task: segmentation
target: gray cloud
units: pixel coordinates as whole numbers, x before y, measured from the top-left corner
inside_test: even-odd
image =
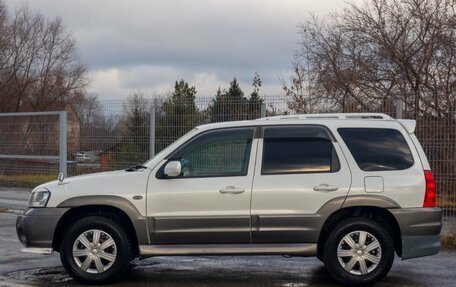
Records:
[[[229,81],[235,76],[239,78],[243,88],[248,93],[254,72],[258,72],[262,78],[264,86],[263,93],[282,93],[277,75],[288,72],[291,57],[299,39],[296,33],[298,24],[304,21],[311,12],[323,15],[342,6],[344,1],[336,0],[283,0],[279,1],[227,0],[185,0],[121,1],[77,0],[69,1],[43,0],[24,1],[31,8],[49,17],[61,17],[76,39],[83,60],[87,65],[93,78],[91,90],[104,98],[122,97],[127,95],[130,90],[138,88],[150,93],[163,93],[172,89],[175,80],[182,78],[197,86],[200,95],[206,96],[213,95],[218,86],[226,87]],[[18,5],[17,1],[10,0],[5,2],[11,8]]]

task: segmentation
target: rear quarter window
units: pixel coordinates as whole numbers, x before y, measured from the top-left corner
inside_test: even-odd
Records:
[[[360,169],[364,171],[378,171],[403,170],[412,166],[414,162],[410,149],[404,137],[399,131],[394,129],[374,128],[340,128],[337,130],[351,153]]]

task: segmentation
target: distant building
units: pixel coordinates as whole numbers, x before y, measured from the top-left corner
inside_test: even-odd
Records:
[[[119,144],[115,144],[115,145],[105,150],[100,153],[100,163],[101,171],[108,171],[112,170],[116,163],[116,157],[119,152]]]

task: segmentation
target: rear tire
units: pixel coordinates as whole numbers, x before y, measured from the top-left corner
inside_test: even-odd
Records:
[[[108,218],[100,216],[88,216],[77,221],[65,232],[61,246],[60,255],[62,264],[66,271],[76,280],[84,283],[95,284],[108,283],[122,278],[128,270],[132,256],[132,247],[129,239],[126,233],[122,227],[114,221]]]
[[[394,259],[394,244],[391,236],[388,231],[377,223],[367,218],[352,218],[339,223],[332,231],[329,235],[324,247],[323,260],[327,269],[333,278],[340,283],[347,286],[369,286],[384,278],[390,270]]]

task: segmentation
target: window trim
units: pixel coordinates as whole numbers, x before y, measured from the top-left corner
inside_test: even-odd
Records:
[[[289,127],[315,127],[323,129],[327,134],[330,141],[333,142],[337,142],[337,139],[332,132],[327,126],[320,124],[275,124],[273,125],[263,125],[259,126],[258,135],[259,138],[264,139],[264,129],[267,128],[276,127],[280,128],[280,127],[284,128]]]
[[[323,125],[307,124],[293,124],[291,125],[272,125],[262,126],[261,133],[260,131],[262,142],[261,168],[260,172],[261,176],[280,175],[284,175],[307,174],[333,174],[337,173],[341,171],[341,162],[339,154],[335,148],[335,144],[337,143],[336,139],[329,129],[329,128]],[[328,171],[318,171],[286,172],[264,173],[263,169],[265,152],[264,154],[265,140],[264,133],[265,135],[265,129],[270,127],[277,128],[277,127],[282,128],[288,127],[313,128],[320,128],[326,132],[328,136],[328,140],[332,145],[332,150],[334,153],[338,162],[338,166],[337,169]],[[331,159],[331,163],[334,161]],[[313,138],[312,136],[308,138]]]
[[[413,168],[416,162],[414,155],[409,143],[404,135],[401,130],[391,127],[338,127],[337,131],[348,151],[353,160],[356,164],[357,167],[363,172],[368,172],[366,173],[373,172],[387,172],[404,171]],[[350,148],[346,142],[344,138],[340,132],[341,129],[367,129],[374,130],[372,129],[390,130],[397,131],[402,137],[405,142],[410,153],[411,158],[412,160],[411,165],[405,168],[399,169],[391,169],[369,170],[362,169],[352,152]]]
[[[206,130],[193,136],[181,145],[164,157],[163,160],[166,160],[164,164],[162,164],[154,176],[158,179],[185,179],[208,178],[212,178],[217,177],[221,178],[226,177],[237,177],[248,176],[248,171],[249,171],[252,149],[254,148],[253,141],[258,138],[258,126],[243,126],[239,127],[228,127],[212,129]],[[170,162],[176,160],[173,159],[174,155],[189,145],[195,140],[200,137],[208,133],[213,132],[227,130],[238,130],[240,129],[251,129],[253,132],[250,144],[250,148],[248,158],[245,174],[227,175],[206,175],[187,177],[183,177],[179,176],[175,177],[169,177],[164,174],[164,169],[166,165]]]

